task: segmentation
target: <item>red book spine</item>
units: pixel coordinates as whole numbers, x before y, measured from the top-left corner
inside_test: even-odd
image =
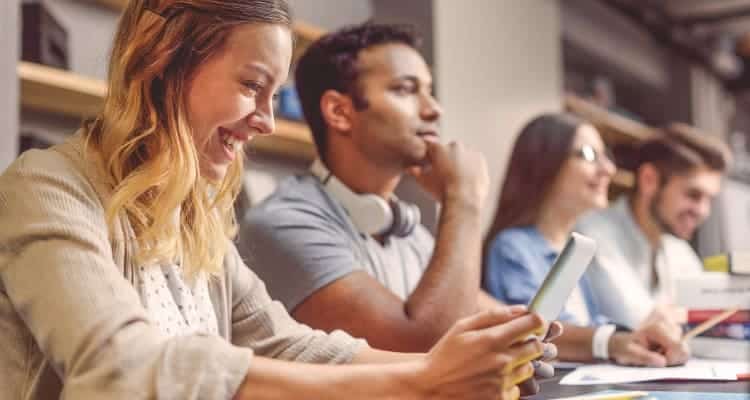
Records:
[[[720,309],[692,309],[688,311],[687,319],[689,324],[695,324],[703,322],[725,311]],[[750,310],[740,310],[722,322],[725,323],[746,323],[750,322]]]

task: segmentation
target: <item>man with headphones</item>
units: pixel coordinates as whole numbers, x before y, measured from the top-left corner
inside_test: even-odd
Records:
[[[334,32],[312,44],[298,62],[295,79],[305,116],[312,130],[319,156],[307,174],[286,178],[269,198],[249,211],[242,222],[241,241],[245,259],[266,284],[272,297],[281,301],[298,321],[328,331],[342,329],[355,336],[365,338],[373,348],[419,353],[429,350],[457,320],[483,309],[502,306],[480,291],[481,213],[488,188],[488,174],[484,156],[457,143],[441,144],[437,127],[442,110],[433,96],[430,69],[416,49],[415,35],[404,27],[368,23]],[[435,239],[420,223],[419,208],[396,199],[393,192],[405,172],[415,176],[418,183],[442,205]],[[549,355],[557,351],[550,345]]]

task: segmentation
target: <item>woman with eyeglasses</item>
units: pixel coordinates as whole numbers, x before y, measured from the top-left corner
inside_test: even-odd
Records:
[[[615,170],[614,164],[606,154],[606,148],[598,132],[593,126],[570,114],[545,114],[534,119],[523,128],[515,143],[493,222],[485,242],[483,283],[486,290],[500,300],[509,304],[527,304],[532,297],[564,245],[578,218],[589,210],[608,206],[608,187]],[[586,325],[591,320],[582,292],[576,289],[561,317],[562,321]]]
[[[523,128],[515,143],[493,221],[485,240],[483,254],[483,288],[499,300],[508,304],[528,304],[561,250],[579,218],[588,211],[606,207],[608,203],[608,187],[616,168],[596,128],[575,116],[565,113],[539,115]],[[598,314],[589,289],[589,281],[584,277],[570,297],[560,318],[565,330],[556,341],[560,358],[572,361],[610,360],[630,365],[666,366],[666,361],[663,355],[653,350],[658,345],[665,349],[672,349],[675,344],[665,343],[658,327],[647,324],[632,333],[608,323],[607,319]]]

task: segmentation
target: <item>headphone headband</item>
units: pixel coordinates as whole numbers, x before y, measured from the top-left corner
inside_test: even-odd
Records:
[[[316,159],[310,167],[310,173],[319,180],[326,192],[339,202],[346,211],[356,227],[360,232],[373,235],[392,235],[403,237],[410,235],[420,222],[420,209],[415,205],[406,203],[394,198],[388,201],[375,194],[359,194],[355,193],[332,174],[320,159]]]

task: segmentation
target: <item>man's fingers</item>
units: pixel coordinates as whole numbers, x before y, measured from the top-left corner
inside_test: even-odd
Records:
[[[439,140],[431,138],[432,137],[425,136],[424,141],[426,145],[427,149],[427,160],[433,160],[437,157],[444,156],[447,154],[447,147],[454,143],[452,141],[451,144],[447,145],[442,144]]]
[[[423,167],[421,166],[414,166],[407,168],[406,172],[410,175],[416,178],[421,176],[421,175],[423,171]]]
[[[690,353],[688,344],[686,342],[682,342],[681,345],[674,348],[668,349],[665,353],[667,364],[671,366],[684,364],[688,360]]]
[[[624,364],[656,367],[665,367],[667,364],[666,358],[661,354],[651,351],[635,342],[632,342],[627,345],[626,354],[623,358]]]
[[[665,322],[658,322],[646,328],[638,334],[644,335],[649,343],[655,343],[667,351],[674,351],[682,346],[681,332],[678,326]]]

